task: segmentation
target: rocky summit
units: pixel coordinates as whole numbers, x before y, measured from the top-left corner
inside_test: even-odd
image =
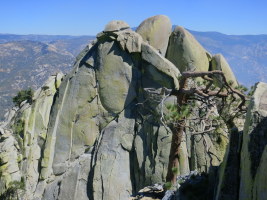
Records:
[[[258,83],[255,87],[245,118],[240,118],[230,123],[230,119],[223,120],[221,128],[211,128],[209,132],[203,129],[202,113],[196,108],[192,111],[199,116],[198,122],[191,122],[184,128],[179,149],[179,167],[176,171],[178,184],[170,190],[166,186],[173,127],[163,119],[168,115],[168,107],[175,104],[179,99],[170,92],[179,90],[182,72],[206,72],[214,70],[223,71],[227,82],[235,87],[239,85],[228,63],[221,54],[212,55],[203,48],[191,34],[182,27],[176,27],[173,31],[170,19],[162,14],[146,19],[134,32],[125,21],[110,21],[102,32],[97,35],[97,39],[88,45],[78,56],[71,72],[66,75],[59,73],[50,77],[45,84],[34,93],[31,102],[23,101],[20,106],[12,109],[0,127],[0,195],[1,199],[44,200],[116,200],[139,199],[190,199],[243,200],[252,199],[263,200],[267,198],[267,176],[264,170],[267,166],[267,151],[265,147],[267,143],[267,83]],[[218,116],[220,104],[213,106],[213,113],[207,117],[214,119]],[[220,86],[221,82],[218,77],[214,84]],[[200,85],[205,83],[200,81]]]

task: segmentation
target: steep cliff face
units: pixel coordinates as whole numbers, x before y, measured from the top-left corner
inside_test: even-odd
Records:
[[[249,199],[253,200],[266,199],[267,195],[266,190],[266,183],[267,177],[265,172],[266,166],[266,162],[267,126],[266,120],[267,112],[267,97],[266,99],[267,91],[267,83],[258,83],[255,87],[255,91],[249,105],[244,126],[244,130],[241,132],[234,131],[231,135],[231,141],[225,158],[224,165],[221,169],[221,174],[218,187],[216,199],[241,199],[239,200]]]
[[[248,197],[252,199],[265,199],[267,194],[266,187],[266,174],[263,169],[266,168],[266,152],[265,148],[267,143],[267,119],[266,121],[267,113],[267,84],[260,83],[256,85],[254,97],[252,100],[248,111],[244,129],[242,150],[241,151],[241,169],[240,173],[241,177],[240,184],[240,199],[247,199]]]
[[[136,32],[132,31],[126,23],[121,21],[112,21],[106,26],[105,30],[97,35],[97,40],[85,48],[79,55],[71,73],[65,76],[61,74],[51,77],[47,83],[35,93],[33,104],[24,104],[14,115],[9,122],[2,126],[0,145],[1,150],[0,157],[1,184],[0,193],[5,193],[14,181],[23,182],[26,190],[19,190],[18,195],[23,199],[44,199],[119,200],[125,200],[145,186],[155,183],[164,183],[166,179],[172,134],[170,129],[164,122],[163,117],[166,113],[166,104],[175,104],[175,97],[168,97],[171,89],[179,89],[178,81],[180,74],[179,58],[187,70],[210,70],[212,57],[195,41],[193,37],[180,28],[175,29],[171,35],[168,30],[164,35],[164,40],[156,36],[160,34],[159,27],[169,27],[169,19],[165,16],[155,16],[142,23]],[[204,133],[200,134],[192,134],[190,129],[185,129],[181,148],[180,167],[178,174],[182,175],[194,170],[201,172],[209,172],[212,167],[218,166],[222,163],[228,141],[227,129],[221,134]],[[188,125],[193,126],[196,132],[202,131],[201,122]],[[177,34],[183,34],[184,39],[176,38]],[[193,52],[199,52],[196,57]]]
[[[1,151],[0,155],[1,165],[1,191],[4,191],[8,188],[15,182],[24,182],[26,194],[34,192],[39,178],[38,168],[42,150],[46,139],[47,129],[51,107],[52,107],[54,96],[60,84],[64,74],[58,74],[50,77],[43,87],[36,91],[33,98],[34,103],[30,105],[24,102],[20,109],[16,112],[10,112],[9,120],[6,123],[2,124],[1,133]]]

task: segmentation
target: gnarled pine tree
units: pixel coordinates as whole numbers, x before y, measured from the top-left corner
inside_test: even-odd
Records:
[[[167,181],[172,183],[172,185],[176,185],[177,171],[179,167],[179,151],[183,134],[185,130],[187,117],[190,112],[190,108],[186,107],[193,101],[198,101],[205,105],[208,109],[215,102],[218,106],[218,112],[220,117],[228,126],[228,128],[233,128],[233,120],[244,113],[246,109],[245,105],[246,97],[242,92],[242,87],[239,86],[235,88],[232,87],[232,83],[227,81],[225,76],[222,71],[214,70],[216,71],[200,72],[184,72],[180,78],[179,82],[180,90],[173,90],[170,95],[174,95],[177,97],[176,114],[177,114],[174,118],[172,129],[171,127],[173,133],[172,138],[167,177]],[[196,84],[196,80],[200,81],[198,80],[202,79],[202,84]],[[211,131],[215,129],[209,129],[207,130],[203,130],[203,133]],[[209,120],[207,116],[205,119]]]

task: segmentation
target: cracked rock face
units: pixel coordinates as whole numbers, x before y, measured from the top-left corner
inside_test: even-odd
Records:
[[[171,25],[169,19],[165,16],[157,16],[148,19],[141,24],[136,32],[132,31],[124,21],[111,21],[102,33],[98,34],[96,41],[86,47],[77,58],[72,71],[65,76],[59,74],[51,77],[46,84],[35,93],[33,104],[24,104],[5,125],[5,130],[12,130],[11,136],[6,139],[4,135],[0,135],[0,159],[12,166],[5,168],[1,161],[0,171],[7,174],[0,179],[1,186],[0,194],[8,188],[8,182],[24,180],[26,190],[20,194],[22,199],[51,199],[70,200],[75,199],[88,200],[125,200],[145,186],[166,181],[170,146],[172,136],[170,128],[162,123],[162,112],[167,104],[176,102],[175,98],[169,97],[163,101],[171,89],[179,89],[180,68],[173,62],[164,57],[171,32]],[[193,170],[208,172],[211,166],[218,166],[222,161],[227,140],[222,144],[217,142],[216,138],[207,134],[194,136],[186,129],[181,148],[180,167],[179,171],[181,175]],[[191,35],[187,40],[188,55],[192,54],[195,42],[190,39]],[[208,70],[208,58],[204,57],[203,63],[203,69]],[[206,54],[205,50],[195,47],[200,51],[199,55]],[[10,174],[10,170],[17,173]],[[198,129],[198,124],[193,125]]]
[[[241,174],[240,185],[240,191],[239,195],[242,200],[247,198],[254,199],[265,199],[267,195],[266,190],[266,185],[267,177],[264,171],[266,167],[266,158],[267,154],[266,150],[267,138],[267,109],[266,107],[267,99],[265,98],[267,93],[267,84],[263,83],[258,83],[252,100],[250,105],[246,119],[243,136],[243,143],[241,153],[240,176]]]
[[[266,97],[267,93],[267,84],[261,82],[256,84],[254,94],[250,102],[247,113],[243,131],[231,133],[230,142],[225,158],[220,170],[219,181],[217,190],[216,199],[225,200],[231,199],[238,200],[238,199],[243,200],[247,199],[256,200],[265,200],[267,195],[266,190],[267,177],[266,172],[267,161],[266,163],[267,153],[266,147],[267,141],[267,110],[266,106],[267,101]]]

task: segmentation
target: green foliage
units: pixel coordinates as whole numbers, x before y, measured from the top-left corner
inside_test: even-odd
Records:
[[[21,181],[14,181],[9,183],[8,188],[5,192],[0,195],[0,199],[7,200],[12,200],[17,199],[18,193],[20,190],[24,190],[25,188],[25,182],[23,178],[22,177]]]
[[[207,80],[203,80],[203,85],[207,85],[208,83],[208,81]]]
[[[242,85],[239,85],[234,88],[236,89],[243,93],[247,91],[248,91],[248,87],[247,89],[246,87]]]
[[[228,83],[231,87],[232,86],[234,82],[232,81],[234,80],[229,80]]]
[[[183,76],[179,76],[178,79],[179,82],[182,80]]]
[[[165,190],[170,190],[172,187],[172,183],[170,182],[166,182],[163,187],[164,187]]]
[[[210,90],[215,90],[216,88],[216,86],[212,85],[210,86]]]
[[[172,105],[170,104],[165,107],[168,109],[168,113],[165,118],[170,122],[173,122],[181,120],[189,116],[191,111],[191,108],[195,106],[195,103],[192,103],[192,105],[190,104],[186,104],[179,107],[176,105]]]
[[[221,120],[221,117],[219,115],[215,115],[211,117],[213,118],[211,119],[216,120]]]
[[[14,133],[22,137],[23,135],[25,122],[21,119],[19,119],[15,124],[14,122],[13,129]]]
[[[181,108],[180,112],[181,118],[188,117],[190,114],[191,108],[190,110],[190,105],[186,104],[188,105],[182,105]]]
[[[172,170],[173,174],[176,174],[177,176],[178,172],[178,168],[177,167],[173,167]]]
[[[16,121],[12,127],[14,134],[14,136],[16,140],[17,141],[20,148],[21,149],[23,149],[23,145],[24,129],[25,124],[24,120],[20,119]]]
[[[253,96],[254,93],[256,89],[256,85],[253,86],[252,85],[248,93],[248,96],[251,96],[249,97]]]
[[[23,101],[27,100],[27,102],[31,104],[32,103],[33,91],[30,87],[29,89],[25,90],[23,90],[19,91],[15,97],[13,97],[13,100],[12,98],[14,104],[16,105],[14,106],[20,106],[20,105]]]

